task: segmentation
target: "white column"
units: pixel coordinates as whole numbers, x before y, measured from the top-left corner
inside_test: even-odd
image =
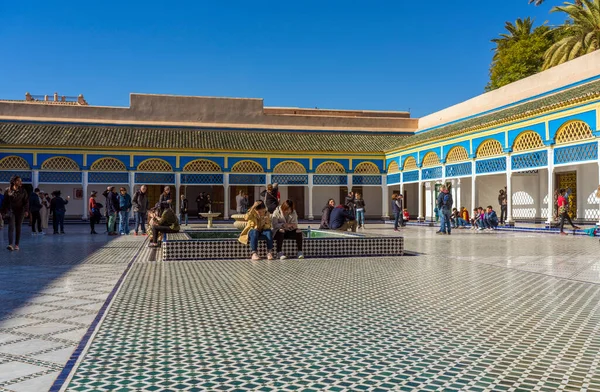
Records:
[[[353,176],[352,174],[348,174],[347,177],[347,184],[348,192],[352,191],[353,180]]]
[[[176,172],[175,175],[175,190],[174,195],[171,196],[176,198],[176,208],[175,210],[176,214],[179,214],[180,208],[180,194],[181,176],[181,172]]]
[[[423,214],[424,209],[423,190],[423,182],[419,181],[418,184],[418,221],[424,221],[424,212]]]
[[[389,220],[389,212],[388,193],[387,178],[384,174],[382,177],[382,218],[385,222],[385,220]]]
[[[554,191],[553,187],[554,173],[554,151],[550,146],[547,151],[548,151],[548,189],[547,193],[548,197],[548,201],[547,206],[548,210],[546,223],[551,224],[553,220],[553,202],[554,204],[553,195]]]
[[[134,171],[130,171],[129,173],[128,171],[128,176],[129,192],[132,198],[135,191],[135,173]]]
[[[446,165],[444,162],[442,165],[442,184],[445,185],[446,183],[446,174],[445,169]]]
[[[427,219],[434,222],[435,218],[433,203],[434,198],[433,197],[433,193],[435,188],[434,184],[436,183],[429,181],[425,183],[425,219]]]
[[[32,173],[32,185],[34,189],[39,187],[39,170],[33,170]],[[84,197],[85,195],[85,188],[84,190]]]
[[[88,172],[89,171],[85,170],[82,173],[82,177],[83,199],[83,214],[82,218],[83,220],[87,220],[89,216],[88,209]],[[34,188],[36,187],[38,186],[34,186]]]
[[[308,203],[309,201],[308,208],[308,219],[310,220],[314,220],[313,205],[313,173],[309,173],[308,176],[308,199],[309,197]]]
[[[455,206],[460,213],[461,211],[462,206],[461,197],[461,182],[460,178],[459,178],[454,181],[455,185],[454,186],[456,190],[455,193],[455,197],[454,202],[455,200]]]
[[[272,182],[272,173],[266,173],[266,185],[268,185],[272,183],[271,180]]]
[[[401,178],[400,187],[400,193],[403,197],[404,195],[404,183],[403,183]],[[403,202],[406,203],[406,201]]]
[[[600,140],[598,140],[598,152],[599,150],[598,159],[598,172],[599,176],[598,181],[598,187],[600,187]],[[599,221],[596,226],[600,226],[600,201],[599,203]],[[600,200],[600,197],[598,197],[598,200]],[[597,190],[598,193],[600,190]]]
[[[469,213],[471,214],[474,209],[478,207],[476,204],[477,202],[477,197],[476,176],[476,167],[475,160],[473,160],[472,163],[472,180],[471,193],[472,191],[471,200],[471,207]]]
[[[224,213],[223,217],[225,220],[229,219],[230,201],[230,194],[229,177],[229,173],[224,173],[223,175],[224,197]]]
[[[512,214],[512,194],[513,196],[512,187],[512,163],[511,154],[508,154],[506,159],[507,159],[506,167],[507,167],[506,175],[507,193],[506,191],[507,203],[507,209],[506,224],[512,225],[513,221]]]

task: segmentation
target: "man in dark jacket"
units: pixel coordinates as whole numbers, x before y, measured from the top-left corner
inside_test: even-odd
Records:
[[[349,207],[350,211],[354,211],[355,207],[355,197],[353,192],[351,190],[345,198],[344,202],[344,206],[345,205]]]
[[[141,231],[142,235],[146,235],[146,229],[145,225],[146,221],[146,217],[149,206],[149,202],[147,192],[147,185],[142,185],[140,189],[136,192],[133,198],[133,209],[135,221],[135,227],[134,231],[135,235],[138,235],[138,229],[141,225]]]
[[[436,233],[441,234],[451,234],[451,217],[453,202],[452,196],[449,191],[446,185],[442,185],[440,193],[438,195],[436,203],[441,216],[441,223],[440,230]]]
[[[11,251],[15,250],[19,250],[22,223],[24,218],[28,216],[29,212],[29,196],[27,191],[22,186],[22,179],[18,176],[13,176],[10,180],[10,185],[4,193],[4,198],[0,210],[1,215],[9,215],[8,243],[7,249]]]
[[[59,228],[60,230],[60,234],[65,234],[64,227],[64,220],[66,212],[66,206],[70,200],[70,196],[67,196],[66,200],[61,197],[61,190],[57,190],[52,193],[53,197],[50,204],[50,212],[52,213],[54,234],[59,234]]]
[[[331,212],[335,207],[335,203],[334,199],[329,199],[327,205],[323,208],[322,212],[321,221],[319,229],[329,229],[330,227],[330,216]]]
[[[331,211],[330,218],[330,228],[335,230],[344,231],[353,230],[351,231],[356,232],[357,228],[357,223],[353,214],[352,214],[348,205],[339,205]]]
[[[204,213],[205,211],[206,201],[204,192],[201,192],[198,196],[196,200],[197,206],[197,210],[198,218],[202,219],[201,218],[200,213]]]
[[[114,186],[110,186],[103,194],[106,199],[106,206],[105,206],[108,223],[107,227],[108,235],[117,235],[115,230],[116,220],[117,214],[119,210],[119,202],[117,194]]]
[[[29,196],[29,209],[31,216],[32,235],[37,235],[38,231],[40,235],[43,233],[41,225],[41,216],[40,211],[42,207],[39,195],[38,195],[40,191],[39,188],[35,188],[34,192]],[[37,225],[37,233],[36,230],[36,223]]]

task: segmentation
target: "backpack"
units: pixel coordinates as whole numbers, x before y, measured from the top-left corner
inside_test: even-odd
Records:
[[[446,208],[451,208],[453,203],[451,194],[449,193],[445,193],[442,200],[442,206]]]

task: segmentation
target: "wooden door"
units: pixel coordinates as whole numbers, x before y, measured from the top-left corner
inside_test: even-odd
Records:
[[[288,198],[294,202],[294,207],[298,215],[298,217],[304,219],[305,217],[305,211],[304,200],[305,188],[302,186],[288,186]]]
[[[577,174],[574,170],[573,172],[558,173],[557,178],[558,190],[563,189],[567,190],[570,189],[571,191],[568,202],[569,202],[569,208],[568,212],[570,217],[573,219],[577,218]]]

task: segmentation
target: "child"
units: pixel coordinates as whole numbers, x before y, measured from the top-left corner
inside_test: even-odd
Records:
[[[472,219],[470,220],[471,224],[471,230],[474,230],[478,228],[479,224],[479,210],[480,209],[476,208],[474,209],[473,210]]]
[[[453,208],[450,216],[451,224],[452,228],[458,228],[459,221],[457,220],[460,219],[459,214],[457,208]]]
[[[403,220],[404,224],[401,226],[405,226],[405,224],[409,222],[409,218],[410,218],[408,210],[406,208],[404,209],[403,210]]]
[[[467,228],[466,227],[467,222],[470,222],[470,219],[468,211],[465,207],[462,207],[461,210],[461,217],[463,221],[463,228]]]

